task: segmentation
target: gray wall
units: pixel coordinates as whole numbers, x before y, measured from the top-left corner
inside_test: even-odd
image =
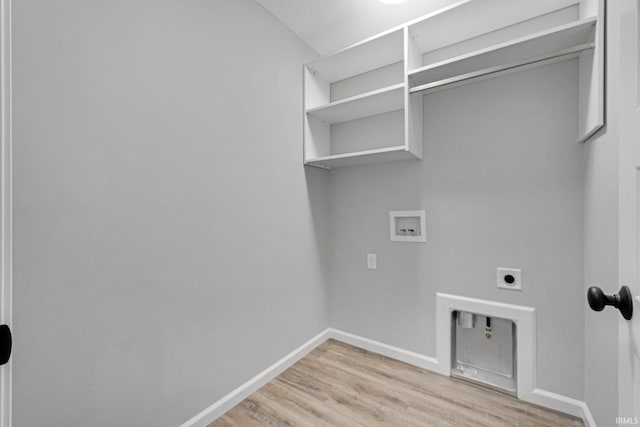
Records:
[[[619,20],[618,2],[609,1],[607,15],[607,127],[587,144],[589,152],[585,182],[585,290],[591,286],[599,286],[609,294],[616,292],[619,284],[618,277],[618,141],[619,135],[617,118],[619,61]],[[603,427],[615,425],[615,419],[618,415],[618,323],[620,316],[616,310],[605,310],[601,312],[593,312],[585,303],[585,400],[598,426]]]
[[[328,326],[325,300],[323,242],[317,236],[326,234],[326,173],[302,168],[301,65],[316,55],[252,0],[22,0],[14,2],[15,202],[15,337],[14,382],[15,426],[173,426],[182,423]]]
[[[584,387],[583,183],[587,148],[577,142],[577,62],[569,61],[424,96],[424,160],[337,169],[331,172],[332,271],[330,311],[333,327],[435,357],[435,295],[438,291],[535,307],[538,311],[537,387],[582,400]],[[427,243],[389,243],[389,210],[426,209]],[[505,291],[496,289],[496,267],[523,268],[524,292]],[[378,253],[378,270],[366,270],[366,252]]]
[[[250,0],[137,0],[106,2],[94,0],[22,0],[14,3],[15,236],[15,425],[176,425],[200,411],[324,328],[330,315],[334,327],[429,355],[435,355],[435,291],[534,306],[538,309],[538,387],[587,401],[600,426],[614,418],[616,397],[615,364],[615,312],[584,313],[584,284],[606,286],[616,283],[616,160],[615,125],[589,145],[576,144],[576,62],[567,62],[429,95],[425,99],[425,160],[339,169],[330,173],[301,166],[301,65],[315,54]],[[388,210],[427,209],[427,244],[389,243]],[[524,292],[498,291],[495,286],[495,267],[523,267]],[[366,270],[365,253],[378,253],[378,271]]]

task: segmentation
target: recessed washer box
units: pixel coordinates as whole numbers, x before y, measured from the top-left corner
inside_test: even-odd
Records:
[[[425,211],[423,210],[413,210],[409,211],[390,211],[390,241],[407,242],[426,242],[425,228],[426,230]]]

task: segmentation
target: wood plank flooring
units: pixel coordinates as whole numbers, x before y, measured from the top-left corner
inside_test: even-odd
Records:
[[[404,427],[447,426],[453,427],[474,426],[494,427],[511,426],[542,426],[583,427],[581,420],[527,403],[507,395],[459,380],[443,376],[335,341],[329,340],[214,422],[208,427],[307,426],[372,427],[381,426],[400,426]]]

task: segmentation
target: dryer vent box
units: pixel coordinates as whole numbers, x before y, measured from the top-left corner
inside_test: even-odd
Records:
[[[516,342],[516,330],[514,322],[510,320],[473,313],[460,311],[454,311],[452,321],[452,363],[451,376],[469,381],[505,392],[513,395],[517,395]]]

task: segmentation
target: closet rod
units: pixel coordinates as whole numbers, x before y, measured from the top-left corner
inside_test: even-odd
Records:
[[[593,49],[596,45],[592,42],[582,44],[572,47],[556,51],[543,55],[488,68],[473,72],[429,83],[414,87],[408,91],[412,94],[437,89],[441,87],[464,82],[482,77],[536,64],[543,65],[544,62],[553,62],[553,60],[574,55],[586,50]]]

